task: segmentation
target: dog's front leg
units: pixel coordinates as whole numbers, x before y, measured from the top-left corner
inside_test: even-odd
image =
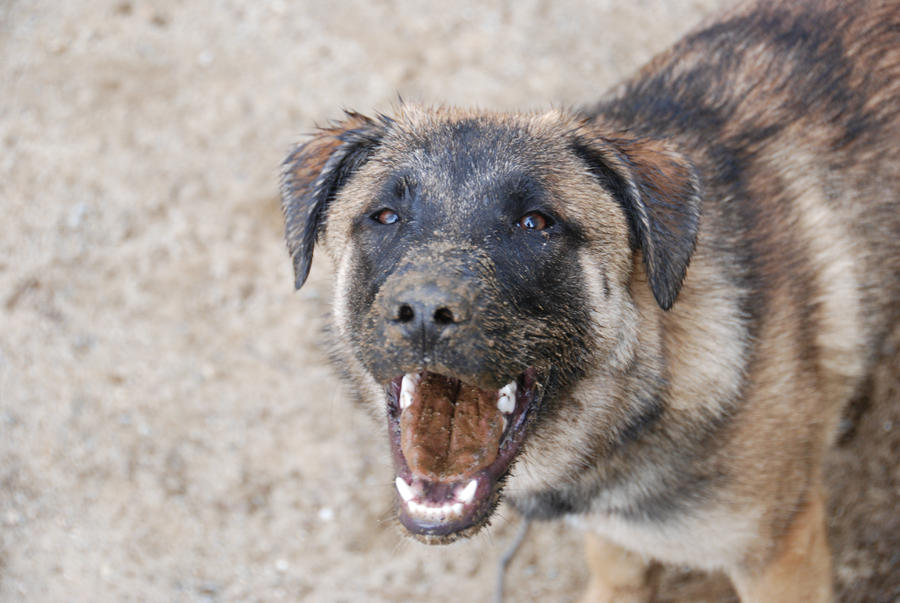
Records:
[[[639,556],[626,550],[591,532],[587,532],[585,543],[586,560],[590,575],[590,581],[587,589],[581,599],[581,603],[646,603],[653,597],[655,588],[650,582],[650,563]]]
[[[760,567],[740,569],[730,573],[735,586],[743,603],[786,603],[791,602],[830,603],[833,599],[831,559],[826,533],[824,495],[822,487],[813,489],[806,503],[800,508],[780,542],[774,557]]]

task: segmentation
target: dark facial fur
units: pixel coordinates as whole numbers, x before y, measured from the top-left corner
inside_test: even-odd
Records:
[[[584,242],[577,226],[557,215],[539,167],[524,161],[510,165],[508,149],[523,133],[473,121],[448,125],[421,142],[403,141],[404,149],[416,160],[394,164],[384,183],[354,221],[350,238],[356,253],[350,291],[350,329],[362,363],[378,382],[418,369],[433,369],[477,386],[500,388],[530,365],[545,370],[552,364],[566,374],[576,372],[585,351],[583,328],[587,320],[578,265],[572,259]],[[419,313],[431,325],[435,311],[447,308],[449,324],[439,331],[421,327]],[[520,226],[521,218],[537,211],[550,222],[540,231]],[[398,320],[399,311],[417,305],[412,327],[404,327]],[[384,225],[372,217],[386,208],[394,213],[396,222]],[[418,330],[409,336],[396,330],[414,327]],[[386,149],[372,157],[377,161],[390,152]]]

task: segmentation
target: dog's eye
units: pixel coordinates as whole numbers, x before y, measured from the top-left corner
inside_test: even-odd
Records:
[[[552,220],[544,214],[535,211],[527,214],[520,218],[516,225],[523,229],[539,231],[544,230],[553,224]]]
[[[399,215],[394,211],[388,208],[384,208],[372,214],[371,218],[376,221],[382,224],[387,225],[393,224],[399,221]]]

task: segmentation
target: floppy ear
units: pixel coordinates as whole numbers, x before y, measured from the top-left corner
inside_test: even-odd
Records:
[[[310,269],[315,243],[323,224],[327,208],[334,196],[356,169],[364,163],[373,149],[377,147],[384,132],[386,117],[380,123],[362,115],[348,112],[345,120],[331,127],[322,128],[308,141],[296,147],[283,162],[281,181],[281,203],[285,224],[285,237],[293,263],[295,275],[295,286],[298,290],[304,284]]]
[[[696,172],[691,162],[664,141],[640,138],[613,138],[582,131],[575,142],[576,153],[586,162],[590,170],[615,196],[623,207],[629,224],[632,247],[641,250],[654,297],[662,309],[669,310],[674,303],[681,287],[696,241],[701,211],[701,192]]]

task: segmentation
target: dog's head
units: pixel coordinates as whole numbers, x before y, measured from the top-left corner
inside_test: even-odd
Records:
[[[395,469],[400,521],[410,532],[429,542],[444,542],[483,526],[498,501],[501,486],[522,449],[540,456],[540,440],[530,436],[556,421],[566,421],[565,398],[588,370],[628,363],[628,330],[634,329],[635,307],[628,293],[637,256],[641,256],[651,292],[663,310],[674,304],[693,249],[699,221],[699,196],[691,165],[659,141],[629,139],[563,113],[514,116],[404,107],[398,117],[373,120],[354,113],[297,148],[285,161],[282,188],[287,240],[299,288],[307,277],[316,241],[321,242],[337,266],[334,318],[344,365],[365,398],[387,416]]]

